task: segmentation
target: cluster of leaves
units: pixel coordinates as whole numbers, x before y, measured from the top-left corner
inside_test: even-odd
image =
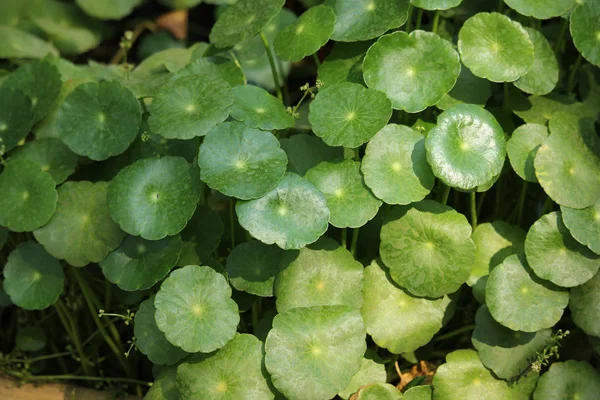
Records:
[[[306,1],[288,10],[282,0],[221,0],[207,41],[156,51],[137,64],[72,63],[76,55],[93,49],[116,32],[108,20],[122,20],[143,4],[141,0],[0,1],[0,58],[8,59],[0,73],[0,248],[2,252],[1,307],[10,311],[16,354],[45,353],[28,361],[26,371],[15,371],[12,355],[0,359],[0,370],[19,378],[36,379],[31,362],[63,357],[42,352],[65,342],[84,379],[94,379],[105,358],[98,349],[105,344],[130,382],[139,383],[123,337],[154,365],[154,382],[147,399],[423,399],[592,399],[600,393],[600,375],[593,365],[600,347],[600,143],[597,130],[600,102],[600,2],[567,0],[344,0]],[[393,366],[423,358],[440,363],[432,383],[399,391]],[[560,341],[570,339],[558,328],[571,330],[577,355],[556,363]],[[62,321],[65,331],[50,341],[41,327],[51,321]],[[164,7],[195,8],[203,0],[158,0]],[[124,61],[138,34],[127,32],[120,43]],[[84,325],[96,327],[88,342],[79,337]],[[291,81],[310,80],[296,92]]]

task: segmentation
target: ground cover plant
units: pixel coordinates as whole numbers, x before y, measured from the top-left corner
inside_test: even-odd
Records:
[[[77,0],[0,0],[0,375],[23,382],[70,381],[108,391],[154,399],[299,399],[515,400],[596,399],[600,396],[600,253],[600,0]]]

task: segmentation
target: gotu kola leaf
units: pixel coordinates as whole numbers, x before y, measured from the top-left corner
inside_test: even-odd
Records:
[[[217,248],[221,240],[224,230],[224,225],[218,213],[210,208],[206,205],[199,205],[196,210],[193,216],[181,233],[181,237],[183,242],[182,251],[177,265],[181,266],[190,265],[202,265]]]
[[[600,273],[596,273],[594,277],[582,285],[576,287],[571,290],[569,306],[573,320],[586,334],[600,338],[600,321],[597,317],[600,310]]]
[[[4,153],[13,149],[20,141],[24,139],[32,128],[34,115],[31,101],[24,92],[6,87],[3,84],[0,88],[0,149]]]
[[[550,93],[555,87],[559,78],[559,69],[557,60],[553,50],[548,41],[542,33],[534,29],[526,27],[525,29],[528,34],[530,39],[534,46],[534,61],[529,71],[514,82],[516,87],[527,93],[539,95],[544,95]]]
[[[387,376],[383,362],[374,350],[368,348],[361,362],[360,370],[354,375],[346,388],[338,392],[338,395],[344,399],[349,399],[353,393],[363,386],[375,383],[385,383],[387,379]]]
[[[377,383],[364,387],[359,390],[357,395],[356,400],[399,400],[403,398],[402,393],[398,388],[390,384],[384,383]]]
[[[3,39],[0,43],[0,58],[42,58],[48,55],[58,55],[58,51],[53,46],[34,35],[20,29],[6,25],[0,25],[0,35]]]
[[[512,134],[511,138],[507,141],[507,152],[511,165],[516,173],[523,179],[529,182],[537,182],[537,178],[535,174],[534,162],[535,156],[539,148],[549,134],[548,129],[543,125],[530,123],[519,126]]]
[[[141,4],[142,0],[75,0],[76,4],[83,9],[86,14],[99,19],[110,20],[118,20],[123,18],[130,14],[137,5]]]
[[[600,255],[600,199],[593,205],[583,209],[574,209],[562,206],[561,205],[562,219],[569,230],[572,236],[579,242],[585,245],[594,252]]]
[[[463,1],[461,0],[410,0],[413,6],[427,10],[445,10],[456,7]]]
[[[584,58],[594,65],[600,66],[600,3],[592,0],[587,0],[574,9],[570,17],[570,31],[573,38],[574,45]]]
[[[600,374],[588,363],[584,361],[569,360],[564,362],[559,362],[553,363],[548,371],[541,376],[533,396],[533,400],[556,400],[568,398],[585,400],[590,399],[594,399],[600,391]]]
[[[280,130],[292,127],[294,124],[294,119],[286,110],[282,103],[275,97],[271,95],[265,90],[256,86],[250,85],[241,85],[233,88],[234,102],[231,111],[231,117],[241,122],[250,127],[265,130]]]
[[[343,147],[331,147],[326,145],[320,138],[303,133],[299,133],[288,138],[280,138],[281,147],[286,152],[288,159],[288,172],[293,172],[303,177],[308,170],[324,161],[339,161],[343,159]]]
[[[52,138],[40,139],[27,142],[13,151],[10,156],[11,161],[26,159],[33,162],[38,165],[41,170],[50,174],[57,185],[62,183],[75,171],[79,157],[68,148],[61,140]]]
[[[507,5],[523,15],[532,17],[543,20],[564,15],[576,5],[577,1],[575,0],[503,0]]]

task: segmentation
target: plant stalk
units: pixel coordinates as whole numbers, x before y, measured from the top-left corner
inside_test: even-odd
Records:
[[[419,30],[421,26],[421,24],[423,13],[423,9],[421,8],[419,8],[417,12],[417,15],[415,25],[415,30]]]
[[[476,196],[476,191],[472,191],[471,193],[470,191],[470,205],[471,219],[471,223],[473,230],[477,227],[478,217],[477,213]]]
[[[411,2],[409,5],[408,16],[405,28],[405,32],[408,33],[410,33],[412,26],[412,19],[414,8],[414,7]]]
[[[522,185],[522,189],[520,194],[517,212],[517,226],[520,226],[522,221],[523,212],[526,196],[528,185],[528,181],[524,180]]]
[[[581,53],[580,53],[577,58],[571,69],[568,80],[568,92],[570,95],[573,91],[575,87],[575,79],[577,75],[577,73],[583,61],[583,57],[582,57]]]
[[[473,331],[471,330],[475,329],[476,325],[468,325],[442,335],[438,336],[434,339],[436,341],[440,341],[448,339],[466,332]]]
[[[270,47],[268,40],[261,30],[260,35],[263,42],[269,61],[270,66],[272,73],[275,87],[278,99],[283,103],[283,98],[282,91],[280,85],[280,81],[276,67],[273,54]]]
[[[353,257],[355,257],[356,253],[358,237],[359,233],[359,228],[354,228],[353,230],[351,242],[351,246],[350,251]]]
[[[321,63],[317,54],[318,53],[313,53],[313,55],[312,55],[315,62],[317,69],[321,64]]]
[[[442,196],[440,200],[441,203],[445,205],[447,204],[447,203],[451,188],[448,186],[444,185],[444,191],[442,192]]]
[[[434,14],[433,22],[432,27],[432,31],[433,33],[437,33],[437,31],[439,23],[440,15],[440,11],[438,10],[436,10]]]
[[[62,299],[59,298],[55,304],[56,309],[60,319],[72,340],[79,356],[82,367],[86,375],[93,375],[93,371],[90,367],[90,364],[87,356],[83,349],[83,347],[74,321],[68,309]]]
[[[231,248],[232,250],[235,246],[235,230],[234,211],[234,207],[233,202],[234,202],[233,198],[231,198],[229,204],[229,210],[230,228]]]
[[[347,228],[342,228],[341,231],[341,245],[345,248],[347,248]]]

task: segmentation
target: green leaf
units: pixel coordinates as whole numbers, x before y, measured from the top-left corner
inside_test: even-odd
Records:
[[[510,330],[495,321],[484,304],[477,311],[475,318],[476,326],[472,336],[472,344],[478,352],[479,358],[484,366],[488,368],[499,378],[509,380],[520,375],[530,367],[531,363],[537,356],[537,352],[541,352],[551,341],[552,329],[545,329],[535,332],[529,333]]]
[[[284,0],[241,0],[226,9],[219,17],[213,26],[209,37],[212,44],[218,48],[223,48],[233,46],[255,35],[279,13],[284,4]]]
[[[367,331],[377,345],[386,349],[395,354],[399,354],[413,351],[428,343],[437,332],[441,329],[445,313],[450,301],[447,296],[437,299],[431,299],[415,297],[394,283],[387,270],[383,268],[379,261],[374,261],[365,270],[365,283],[363,289],[364,304],[361,311]]]
[[[286,152],[288,159],[288,171],[304,176],[308,170],[322,162],[327,161],[343,160],[343,148],[339,147],[331,147],[326,145],[320,138],[303,133],[280,139],[281,148]]]
[[[600,267],[600,255],[596,255],[589,249],[575,240],[563,222],[561,212],[552,212],[539,218],[529,230],[525,243],[525,250],[528,262],[532,269],[538,277],[552,282],[557,285],[564,287],[573,287],[583,284],[594,276]]]
[[[266,354],[265,361],[266,367],[271,376],[274,386],[290,400],[311,399],[328,399],[333,397],[350,383],[352,376],[359,371],[363,355],[366,349],[365,330],[360,313],[345,306],[319,306],[306,308],[295,308],[278,314],[273,321],[273,327],[267,337],[265,345]]]
[[[154,374],[154,382],[146,394],[143,400],[180,400],[180,396],[176,386],[177,366],[175,365],[161,368],[159,372]]]
[[[510,255],[515,254],[523,253],[526,233],[519,227],[507,223],[499,220],[488,223],[484,223],[480,224],[475,228],[471,237],[476,246],[471,273],[467,283],[471,286],[475,285],[480,278],[488,275],[491,270],[501,263]]]
[[[172,365],[179,361],[188,354],[181,349],[171,344],[165,337],[164,333],[159,330],[155,321],[155,315],[156,309],[154,303],[155,298],[154,296],[141,303],[138,310],[135,314],[134,321],[134,329],[135,343],[137,348],[141,353],[146,355],[153,364],[161,364]]]
[[[30,99],[22,91],[9,88],[4,86],[0,86],[0,148],[4,153],[16,147],[19,142],[25,138],[31,129],[33,122],[33,109]]]
[[[239,122],[226,122],[219,125],[209,132],[200,147],[198,158],[198,164],[200,168],[200,178],[210,187],[226,195],[245,200],[259,198],[274,188],[281,179],[285,173],[287,162],[286,154],[280,147],[279,142],[272,133],[250,128]]]
[[[153,100],[150,109],[149,126],[153,133],[158,134],[168,139],[188,139],[198,136],[204,136],[218,124],[226,120],[234,100],[230,85],[222,79],[212,75],[204,74],[198,74],[180,78],[164,85]]]
[[[531,123],[519,126],[512,134],[511,138],[507,141],[507,152],[511,165],[516,173],[523,179],[530,182],[537,182],[537,178],[535,174],[534,163],[535,156],[539,148],[549,134],[547,127],[543,125]]]
[[[549,124],[550,134],[544,141],[538,150],[534,160],[535,173],[541,186],[551,199],[563,206],[580,209],[589,207],[596,203],[600,197],[600,153],[595,153],[600,146],[592,119],[579,119],[579,116],[565,113],[557,113]]]
[[[250,127],[265,130],[281,130],[289,128],[294,125],[294,118],[286,112],[284,105],[276,98],[263,89],[256,86],[247,85],[233,87],[234,101],[231,111],[231,117],[238,121],[240,121]]]
[[[201,3],[204,0],[156,0],[160,3],[168,7],[175,9],[183,9],[192,8]]]
[[[141,4],[142,0],[75,0],[76,4],[87,14],[92,17],[105,20],[119,20],[129,15],[135,7]]]
[[[125,235],[111,218],[106,202],[108,183],[104,182],[98,182],[94,183],[85,181],[77,182],[68,181],[58,188],[58,199],[56,210],[48,224],[33,232],[34,236],[52,256],[66,261],[73,266],[82,267],[92,262],[97,263],[103,260],[110,252],[118,247]]]
[[[541,376],[533,396],[533,400],[556,400],[568,398],[577,399],[594,399],[600,391],[600,373],[585,361],[568,360],[564,362],[556,362],[551,365],[549,370]]]
[[[371,39],[381,35],[387,31],[402,26],[408,18],[409,0],[400,0],[391,2],[387,0],[326,0],[325,4],[333,9],[336,16],[335,29],[331,38],[336,41],[348,42],[352,42]]]
[[[330,222],[333,226],[344,228],[348,227],[357,228],[364,225],[376,215],[382,202],[374,196],[364,182],[363,177],[360,171],[361,163],[349,159],[339,163],[323,162],[307,171],[306,177],[324,194],[331,214]]]
[[[236,212],[238,216],[240,225],[256,238],[266,244],[275,244],[284,249],[298,249],[316,241],[327,230],[330,214],[325,198],[311,182],[293,173],[286,173],[276,187],[259,199],[247,201],[237,201],[236,206]]]
[[[565,290],[555,286],[549,282],[537,278],[529,268],[524,256],[512,255],[505,259],[502,263],[492,270],[487,281],[485,297],[488,308],[494,319],[502,325],[515,331],[534,332],[554,326],[560,319],[569,299],[569,293]]]
[[[16,334],[15,341],[16,348],[17,348],[23,351],[29,351],[34,352],[42,350],[46,346],[47,342],[47,338],[45,333],[43,329],[38,325],[33,325],[19,328]]]
[[[403,398],[405,400],[432,400],[432,394],[433,390],[431,386],[414,386],[405,391]]]
[[[523,15],[543,20],[564,15],[576,5],[577,1],[575,0],[504,0],[505,3],[519,13]]]
[[[168,341],[188,352],[198,352],[207,353],[221,348],[234,337],[240,319],[237,305],[231,298],[232,291],[225,278],[209,267],[203,266],[186,266],[173,272],[163,282],[160,289],[156,295],[154,303],[156,308],[155,319],[158,327],[165,335]]]
[[[164,157],[160,159],[150,158],[139,160],[129,166],[122,169],[112,181],[108,190],[107,201],[111,216],[121,227],[127,233],[150,240],[158,240],[170,235],[174,235],[182,231],[193,215],[200,195],[200,185],[197,169],[180,157]]]
[[[436,400],[477,400],[481,399],[492,400],[529,400],[537,380],[537,374],[529,374],[513,384],[496,378],[482,364],[475,351],[470,350],[456,350],[446,356],[447,362],[439,367],[433,379],[433,388]]]
[[[104,276],[123,290],[132,291],[149,289],[157,282],[164,278],[177,263],[181,250],[182,243],[179,234],[156,241],[150,241],[134,236],[130,236],[125,239],[121,246],[111,253],[100,263]]]
[[[34,242],[26,242],[20,244],[8,257],[4,270],[5,279],[3,283],[4,289],[16,305],[27,310],[42,310],[55,303],[63,290],[64,282],[64,276],[63,271],[58,261],[46,252],[42,246]]]
[[[275,280],[274,292],[277,299],[277,311],[282,312],[298,307],[326,306],[331,305],[345,305],[354,309],[360,309],[363,300],[360,294],[363,286],[363,266],[353,258],[350,252],[331,239],[323,238],[317,242],[302,249],[297,254],[293,253],[288,265],[280,271]]]
[[[119,83],[114,81],[103,81],[99,83],[92,82],[81,84],[68,95],[60,107],[57,124],[61,139],[71,150],[80,155],[87,156],[93,160],[100,161],[124,152],[134,140],[138,132],[141,122],[141,111],[138,101],[130,91]]]
[[[218,77],[224,80],[233,87],[239,85],[245,85],[246,81],[244,73],[240,65],[233,60],[217,55],[216,56],[204,57],[195,60],[175,73],[171,78],[171,80],[175,80],[181,77],[192,75],[204,74]],[[195,51],[192,55],[192,60],[194,57]]]
[[[480,78],[474,75],[468,68],[461,65],[460,74],[453,88],[438,101],[435,105],[439,109],[444,110],[448,109],[456,105],[465,103],[478,105],[484,107],[488,100],[492,95],[492,91],[491,84],[488,80]]]
[[[232,250],[227,259],[227,271],[230,282],[235,289],[259,296],[266,297],[272,297],[275,277],[281,269],[281,263],[284,256],[285,252],[276,246],[270,245],[266,245],[259,241],[255,241],[244,242],[238,245]]]
[[[8,76],[8,77],[1,85],[6,87],[21,90],[30,98],[33,110],[33,123],[38,122],[49,112],[59,95],[62,83],[60,75],[58,71],[54,66],[47,62],[41,61],[35,61],[24,65]]]
[[[0,25],[0,35],[3,39],[0,43],[0,58],[42,58],[49,54],[58,55],[58,50],[49,43],[40,39],[36,36],[20,29],[5,25]]]
[[[376,43],[370,47],[363,62],[364,79],[368,87],[384,92],[391,101],[393,108],[412,113],[423,111],[427,107],[435,104],[453,88],[459,76],[461,68],[459,56],[450,43],[434,33],[417,30],[410,34],[400,31],[380,37]]]
[[[559,68],[557,60],[553,50],[548,41],[543,34],[536,30],[531,28],[525,27],[530,39],[534,46],[534,61],[529,71],[514,82],[516,87],[527,93],[538,95],[544,95],[550,93],[557,85],[559,78]]]
[[[364,85],[362,66],[362,61],[367,50],[372,45],[373,41],[364,41],[362,42],[337,42],[329,54],[322,63],[318,67],[318,80],[322,82],[324,88],[338,83],[351,82]]]
[[[593,65],[600,66],[600,3],[589,0],[576,7],[570,16],[570,30],[573,40],[574,45],[584,58]]]
[[[427,10],[445,10],[459,6],[463,0],[411,0],[411,3],[415,6]]]
[[[310,8],[299,17],[295,22],[281,30],[276,37],[274,44],[275,51],[281,59],[289,61],[298,61],[318,51],[322,46],[326,44],[333,33],[336,17],[332,9],[324,5],[320,5]]]
[[[502,14],[494,13],[479,13],[469,18],[460,30],[458,37],[458,48],[463,64],[471,70],[475,76],[488,79],[493,82],[512,82],[524,75],[529,71],[534,61],[534,46],[525,30],[521,25]]]
[[[443,181],[446,185],[464,190],[471,190],[492,180],[499,175],[503,167],[506,154],[506,143],[503,130],[492,114],[479,106],[467,104],[460,104],[445,111],[438,116],[437,126],[428,133],[425,143],[427,154],[427,159],[432,168],[434,175]]]
[[[366,184],[378,198],[389,204],[409,204],[413,202],[422,200],[433,188],[435,178],[426,159],[425,145],[425,138],[418,132],[411,128],[401,125],[389,124],[379,131],[367,145],[365,155],[362,160],[361,170]]]
[[[194,214],[181,233],[181,237],[183,242],[182,251],[177,266],[193,265],[202,265],[218,247],[224,231],[224,225],[218,213],[205,205],[199,205]]]
[[[521,118],[527,123],[533,123],[545,125],[556,115],[561,112],[576,114],[580,116],[593,117],[592,113],[586,110],[586,106],[582,103],[576,102],[573,99],[552,93],[546,96],[539,96],[533,95],[521,101],[517,101],[513,108],[515,114]]]
[[[399,400],[403,397],[401,392],[394,386],[390,384],[384,383],[375,383],[375,384],[368,386],[364,388],[359,391],[356,400]]]
[[[309,121],[315,134],[323,139],[325,143],[331,146],[357,147],[368,141],[380,130],[386,125],[392,114],[391,104],[384,93],[377,90],[365,88],[358,84],[347,82],[330,86],[325,90],[320,91],[310,105]]]
[[[398,206],[391,211],[381,230],[380,254],[383,262],[389,268],[392,279],[399,285],[414,295],[435,298],[454,292],[468,279],[475,250],[475,246],[471,238],[471,227],[464,215],[457,213],[454,209],[431,200],[424,200],[409,206]]]
[[[231,400],[246,399],[265,400],[274,399],[275,397],[268,384],[266,372],[263,363],[263,345],[255,336],[248,334],[237,334],[234,338],[216,353],[197,363],[183,363],[177,369],[177,386],[181,397],[185,399],[224,399]]]
[[[385,383],[387,379],[387,375],[385,370],[385,366],[375,351],[368,348],[361,362],[360,370],[354,375],[346,388],[338,392],[338,395],[344,399],[348,399],[361,387],[375,383]]]
[[[35,140],[26,142],[23,146],[19,147],[12,152],[9,159],[13,161],[20,160],[28,160],[37,164],[41,171],[49,173],[52,177],[57,185],[63,183],[69,176],[75,172],[78,160],[78,156],[74,153],[61,141],[57,139],[50,138],[48,139]]]
[[[0,215],[0,224],[15,232],[33,231],[49,222],[57,207],[57,192],[55,188],[55,183],[50,174],[42,171],[36,163],[23,159],[8,162],[0,176]]]
[[[600,254],[600,199],[593,206],[579,210],[561,206],[562,218],[563,222],[569,230],[571,235],[580,243],[585,245],[590,249],[597,254]]]
[[[600,310],[600,273],[596,273],[594,277],[582,285],[571,289],[569,306],[573,320],[586,334],[593,336],[600,337],[600,321],[597,317]]]

